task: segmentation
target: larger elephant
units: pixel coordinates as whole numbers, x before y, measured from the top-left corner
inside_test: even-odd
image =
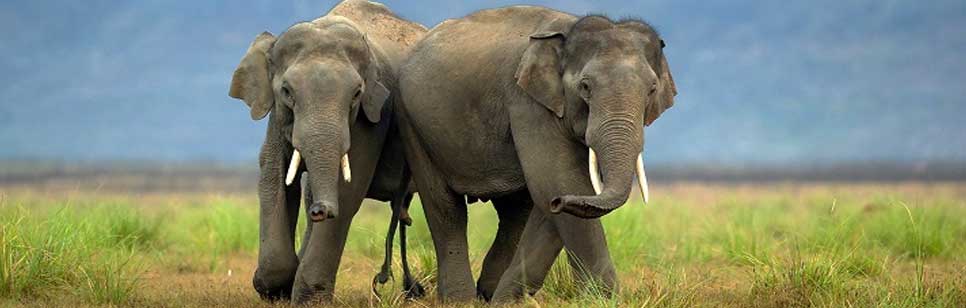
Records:
[[[410,50],[426,31],[425,27],[398,17],[383,5],[367,1],[349,0],[338,4],[326,15],[310,22],[297,23],[277,37],[267,32],[257,36],[234,73],[231,84],[230,96],[244,101],[251,109],[251,116],[255,121],[269,115],[268,129],[260,155],[260,178],[258,186],[260,203],[260,221],[258,266],[253,281],[255,289],[264,297],[272,299],[291,297],[293,302],[300,303],[317,298],[332,298],[335,280],[350,223],[365,196],[398,202],[405,200],[409,183],[400,143],[393,113],[398,95],[396,71]],[[305,197],[308,215],[312,220],[298,255],[293,247],[301,192],[300,181],[303,171],[307,173]]]
[[[400,71],[400,88],[404,99],[399,114],[405,149],[421,198],[437,253],[439,293],[444,299],[466,299],[478,295],[496,301],[510,300],[539,289],[556,257],[564,247],[581,281],[598,281],[609,291],[616,287],[615,273],[599,217],[621,206],[628,199],[636,173],[643,180],[642,152],[645,128],[672,106],[676,90],[663,50],[664,42],[655,30],[644,21],[631,19],[615,21],[602,16],[576,16],[541,7],[517,6],[480,11],[459,19],[445,21],[430,31],[416,47]],[[482,272],[475,291],[467,253],[465,200],[491,198],[501,219],[496,239],[484,260]]]

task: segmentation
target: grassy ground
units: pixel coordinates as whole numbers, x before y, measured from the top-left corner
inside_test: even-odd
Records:
[[[526,306],[688,307],[693,306],[777,307],[798,306],[966,307],[966,184],[831,184],[715,185],[688,183],[653,187],[654,202],[646,206],[634,201],[604,219],[611,253],[620,275],[621,290],[615,297],[601,297],[594,289],[575,285],[561,257],[540,293],[519,303]],[[245,307],[272,306],[259,300],[250,285],[257,247],[257,202],[253,195],[179,194],[128,195],[85,192],[48,192],[17,188],[0,188],[0,306],[220,306]],[[432,295],[417,301],[406,301],[399,292],[401,280],[380,288],[381,299],[369,293],[369,282],[379,267],[389,210],[383,203],[370,203],[356,217],[338,279],[336,304],[351,306],[441,306],[435,297],[435,262],[429,234],[418,205],[413,210],[410,257],[418,275]],[[476,273],[495,232],[496,214],[488,204],[470,205],[470,230],[471,258]],[[398,255],[394,274],[401,277]]]

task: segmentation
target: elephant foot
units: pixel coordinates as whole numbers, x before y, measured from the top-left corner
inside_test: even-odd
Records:
[[[278,287],[270,287],[260,284],[256,280],[253,284],[261,299],[270,302],[274,302],[282,300],[289,300],[292,290],[292,284],[285,285]]]
[[[491,290],[487,290],[480,285],[478,283],[477,290],[477,298],[485,302],[489,302],[491,300],[493,293]]]
[[[333,297],[333,288],[322,283],[307,283],[296,281],[292,290],[291,303],[294,305],[303,305],[313,303],[322,303],[331,301]]]
[[[253,286],[261,298],[266,301],[273,302],[281,300],[289,300],[293,287],[291,278],[287,279],[283,278],[279,279],[270,279],[265,276],[267,275],[261,275],[257,269],[253,279]]]
[[[371,284],[371,288],[373,295],[380,296],[376,286],[387,283],[392,276],[391,270],[390,272],[383,270],[376,275],[373,279]]]
[[[411,279],[404,279],[404,286],[403,291],[407,299],[417,299],[421,298],[425,296],[425,290],[423,286],[418,282]]]
[[[400,214],[400,221],[402,222],[404,226],[408,227],[412,226],[412,219],[408,212],[408,209],[403,209],[401,213]]]

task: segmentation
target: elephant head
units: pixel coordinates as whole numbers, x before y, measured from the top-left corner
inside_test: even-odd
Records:
[[[584,218],[600,217],[621,206],[627,199],[636,173],[646,201],[647,194],[642,155],[645,129],[673,104],[673,99],[677,92],[663,52],[664,42],[653,28],[643,21],[635,20],[613,21],[601,16],[585,16],[574,22],[551,21],[542,30],[532,34],[516,73],[517,85],[532,98],[547,108],[572,130],[575,138],[588,146],[590,179],[598,195],[592,196],[565,195],[554,198],[550,205],[551,212],[558,213],[562,211]]]
[[[339,182],[352,180],[348,156],[350,146],[350,128],[357,119],[360,109],[368,122],[379,123],[383,106],[390,92],[381,82],[380,61],[367,38],[352,21],[337,16],[294,25],[277,38],[267,32],[261,34],[253,42],[234,73],[229,95],[242,100],[250,107],[252,120],[259,120],[272,111],[282,136],[294,150],[287,172],[286,185],[290,185],[297,172],[303,168],[310,173],[309,184],[316,200],[309,208],[309,216],[314,222],[338,216]]]

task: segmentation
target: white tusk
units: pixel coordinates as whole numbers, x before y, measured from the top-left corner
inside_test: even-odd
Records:
[[[345,153],[341,160],[341,164],[343,179],[347,182],[351,182],[351,171],[349,161],[348,153]]]
[[[294,150],[292,156],[290,165],[288,169],[287,174],[285,181],[286,186],[291,185],[295,178],[296,174],[301,162],[301,156],[299,150]]]
[[[602,192],[600,175],[598,171],[598,165],[596,153],[593,149],[588,147],[589,151],[588,166],[591,182],[596,194],[598,195]]]
[[[644,204],[647,204],[649,200],[649,191],[645,172],[643,164],[643,153],[638,155],[636,163],[636,170],[638,181],[639,186],[642,196]]]

